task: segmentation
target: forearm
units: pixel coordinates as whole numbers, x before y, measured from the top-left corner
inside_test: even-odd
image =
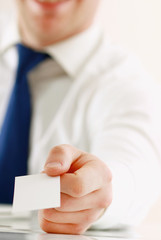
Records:
[[[102,217],[94,226],[97,228],[105,228],[118,227],[138,224],[146,215],[149,209],[156,199],[160,192],[160,188],[159,184],[161,181],[161,170],[160,157],[157,146],[158,145],[154,139],[152,133],[150,138],[146,130],[147,135],[140,131],[134,131],[129,128],[129,129],[117,131],[117,137],[111,130],[110,137],[107,133],[106,139],[96,141],[91,151],[101,159],[103,159],[111,170],[113,177],[112,188],[113,186],[113,201]]]

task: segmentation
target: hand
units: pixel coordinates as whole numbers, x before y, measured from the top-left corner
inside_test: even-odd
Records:
[[[39,220],[40,226],[45,232],[52,233],[75,234],[81,234],[85,232],[91,225],[94,222],[101,216],[105,209],[111,204],[112,198],[112,177],[111,173],[106,164],[93,155],[86,153],[75,148],[69,145],[60,145],[52,149],[46,162],[44,169],[47,175],[52,176],[56,176],[61,175],[61,207],[54,209],[45,209],[39,211]]]

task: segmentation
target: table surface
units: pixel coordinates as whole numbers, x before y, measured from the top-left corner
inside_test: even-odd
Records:
[[[135,238],[131,236],[132,237],[123,237],[122,235],[118,236],[111,236],[108,234],[104,232],[94,233],[87,236],[88,235],[71,235],[55,234],[37,233],[33,233],[28,232],[28,233],[4,232],[0,232],[0,240],[106,240],[118,240],[121,238],[122,240],[124,239],[128,240],[141,239],[140,237]]]
[[[113,231],[91,231],[93,230],[88,231],[83,235],[71,235],[51,234],[47,234],[42,231],[39,227],[35,220],[36,212],[31,217],[31,213],[15,214],[13,215],[11,212],[11,207],[0,206],[0,240],[106,240],[121,240],[119,239],[126,240],[161,240],[161,229],[160,225],[161,221],[161,218],[154,218],[150,215],[141,225],[134,229],[130,229],[122,231],[121,230]],[[158,213],[158,208],[156,209],[157,213]]]

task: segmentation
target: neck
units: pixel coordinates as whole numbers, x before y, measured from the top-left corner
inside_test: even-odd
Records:
[[[80,27],[71,31],[69,31],[65,32],[64,30],[55,32],[51,31],[47,29],[43,31],[37,31],[36,33],[35,29],[33,29],[27,26],[21,22],[21,25],[19,25],[19,28],[22,41],[25,45],[29,47],[34,49],[39,50],[43,49],[45,47],[49,46],[67,39],[82,32],[86,30],[92,25],[93,21],[87,23],[82,27]]]

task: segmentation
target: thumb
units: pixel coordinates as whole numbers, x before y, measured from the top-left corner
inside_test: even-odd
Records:
[[[69,171],[70,168],[73,162],[79,158],[81,156],[82,152],[79,150],[70,145],[62,144],[64,145],[60,145],[53,148],[52,149],[50,152],[45,164],[44,169],[45,173],[50,176],[56,176],[61,175]]]

